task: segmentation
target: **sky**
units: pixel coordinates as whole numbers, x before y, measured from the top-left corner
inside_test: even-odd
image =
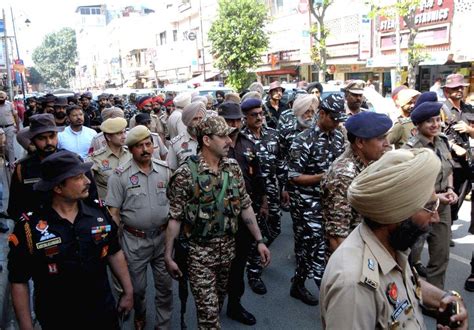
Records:
[[[36,47],[40,45],[45,35],[49,33],[57,31],[64,27],[74,27],[75,17],[75,11],[78,6],[106,4],[108,6],[124,7],[130,5],[138,6],[143,5],[153,9],[153,0],[103,0],[99,1],[83,0],[6,0],[2,0],[0,8],[5,10],[8,35],[13,35],[11,20],[10,6],[12,8],[15,21],[18,43],[18,47],[20,51],[20,57],[23,58],[27,66],[33,65],[31,58],[31,54]],[[28,26],[24,23],[27,18],[32,23]]]

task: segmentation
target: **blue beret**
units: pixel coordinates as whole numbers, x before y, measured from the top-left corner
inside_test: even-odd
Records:
[[[418,107],[421,104],[425,102],[436,102],[438,101],[438,97],[436,93],[437,92],[423,92],[418,98],[415,104],[414,108]]]
[[[365,139],[369,139],[377,137],[385,134],[392,126],[392,120],[385,114],[367,111],[363,111],[349,117],[345,124],[347,131],[357,137]]]
[[[430,119],[432,117],[440,115],[440,110],[442,106],[442,103],[436,102],[424,102],[413,109],[410,115],[410,117],[412,121],[416,126],[426,120]]]
[[[262,106],[262,101],[258,99],[252,98],[251,99],[247,99],[243,102],[241,104],[241,110],[244,112],[251,110],[255,108],[258,108]]]

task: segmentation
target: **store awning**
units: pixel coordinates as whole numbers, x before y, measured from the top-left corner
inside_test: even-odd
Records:
[[[297,73],[295,69],[291,68],[284,68],[282,69],[272,70],[256,72],[257,75],[285,75],[283,74],[297,75]]]
[[[212,71],[210,72],[206,72],[204,81],[204,74],[194,77],[186,82],[188,83],[186,84],[191,85],[198,84],[213,78],[220,74],[220,71]]]

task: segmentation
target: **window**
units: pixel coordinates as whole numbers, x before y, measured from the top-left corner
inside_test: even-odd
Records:
[[[102,14],[100,12],[100,8],[91,8],[91,15],[98,15]]]
[[[81,15],[90,15],[90,9],[88,8],[81,8]]]
[[[178,39],[178,32],[177,30],[173,30],[173,40],[175,43]]]
[[[160,36],[160,45],[165,45],[166,43],[166,31],[162,32],[161,32],[159,36]]]

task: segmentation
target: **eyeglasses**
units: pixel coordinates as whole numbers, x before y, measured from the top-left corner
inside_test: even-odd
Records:
[[[423,210],[432,214],[436,213],[439,207],[440,203],[440,199],[438,197],[435,202],[430,201],[424,208],[423,206]]]
[[[261,112],[258,112],[250,113],[247,115],[255,118],[261,116],[259,117],[264,117],[264,114],[262,110]]]

